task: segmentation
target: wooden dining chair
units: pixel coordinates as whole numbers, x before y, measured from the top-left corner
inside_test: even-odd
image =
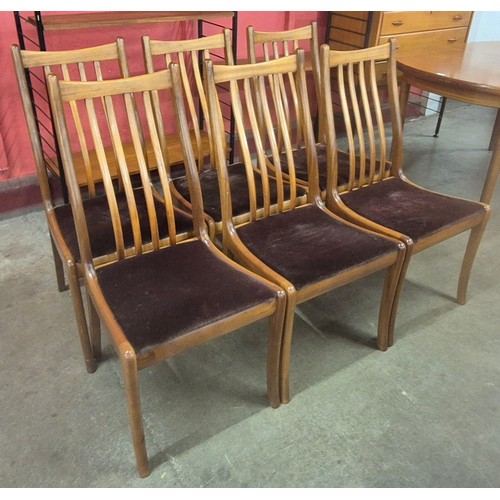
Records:
[[[329,170],[326,206],[332,211],[358,225],[402,241],[407,247],[405,267],[409,264],[411,255],[465,231],[471,231],[461,270],[458,287],[457,301],[461,304],[465,303],[467,286],[475,256],[490,214],[490,208],[484,204],[438,193],[419,186],[409,180],[403,171],[403,141],[396,71],[396,42],[392,39],[389,43],[371,48],[351,51],[331,51],[327,45],[321,46],[321,83],[323,90],[322,118],[326,125],[325,129]],[[338,181],[336,174],[338,143],[342,144],[349,157],[349,172],[348,189],[341,192],[337,189]],[[387,65],[386,77],[378,76],[377,66],[383,63]],[[339,95],[339,106],[334,105],[333,95]],[[337,128],[345,131],[341,136],[336,132]]]
[[[271,407],[280,405],[278,381],[279,358],[285,301],[284,292],[277,286],[261,278],[232,261],[220,252],[210,240],[203,216],[200,187],[184,109],[179,65],[172,63],[171,69],[148,75],[98,82],[79,82],[59,81],[55,75],[49,75],[49,89],[76,228],[86,287],[89,297],[91,337],[100,346],[100,321],[105,325],[122,366],[132,435],[138,470],[143,478],[150,472],[146,449],[141,409],[138,371],[200,344],[265,318],[269,318],[268,369],[268,396]],[[96,222],[88,217],[75,169],[74,159],[80,149],[71,139],[71,131],[78,126],[67,112],[67,107],[82,106],[97,155],[107,201],[106,208],[113,223],[116,260],[102,267],[92,245],[90,234]],[[176,222],[175,201],[168,188],[168,150],[163,147],[162,135],[169,117],[156,107],[152,94],[158,92],[172,92],[177,130],[182,139],[185,168],[191,191],[194,236],[187,240]],[[152,145],[159,178],[165,196],[158,201],[151,186],[151,177],[140,135],[141,128],[146,132]],[[110,139],[116,156],[125,195],[123,210],[118,210],[118,197],[111,180],[110,166],[104,153],[106,139]],[[140,223],[141,217],[134,181],[141,186],[145,205],[145,225]],[[128,248],[124,240],[125,224],[123,212],[132,223],[133,245]],[[139,166],[139,179],[133,179],[128,168],[129,161]],[[123,141],[131,138],[134,149],[125,155]],[[99,115],[94,111],[102,107],[103,114]],[[159,226],[168,227],[164,235]],[[138,108],[131,104],[133,96]]]
[[[73,218],[70,205],[62,202],[57,194],[57,184],[63,173],[60,168],[57,143],[52,141],[53,126],[46,86],[46,76],[51,72],[66,80],[98,80],[130,76],[123,39],[119,38],[115,43],[89,48],[63,51],[23,51],[16,45],[12,45],[12,54],[35,161],[38,180],[52,244],[58,287],[61,292],[69,287],[87,371],[91,373],[96,369],[96,356],[90,348],[87,321],[80,288],[80,279],[82,275],[82,265]],[[101,264],[114,260],[114,237],[113,222],[107,209],[107,200],[102,191],[103,180],[96,151],[92,147],[85,121],[80,108],[73,103],[70,110],[76,126],[73,132],[73,140],[80,145],[74,159],[77,179],[84,196],[84,207],[89,220],[93,221],[90,237],[94,254]],[[120,210],[126,206],[125,194],[120,183],[119,169],[115,152],[110,144],[106,144],[104,150],[112,182],[117,191],[117,205]],[[178,227],[183,229],[186,238],[192,235],[192,217],[178,209],[176,213]],[[34,107],[27,82],[27,76],[31,78],[33,89],[41,98],[46,100],[47,107]],[[138,187],[136,193],[140,219],[143,224],[146,211],[146,204],[142,189]],[[133,244],[131,222],[123,213],[124,236],[127,247]],[[138,165],[131,160],[128,167],[136,176]],[[129,142],[123,145],[127,155],[133,145]],[[40,127],[35,119],[35,112],[40,118]],[[50,182],[55,173],[55,182]]]
[[[302,48],[306,54],[306,66],[308,74],[312,75],[313,86],[314,92],[309,93],[313,95],[317,104],[312,104],[311,112],[317,117],[317,105],[320,100],[319,73],[319,45],[317,29],[317,22],[312,22],[308,26],[281,31],[256,31],[253,26],[247,26],[247,45],[249,62],[254,63],[276,59],[294,54],[298,48]],[[300,127],[301,120],[296,118],[299,107],[298,98],[293,80],[294,74],[283,75],[281,85],[284,111],[289,118],[290,132],[294,145],[295,175],[297,182],[306,187],[308,179],[307,156],[303,137],[304,133]],[[324,150],[324,145],[317,141],[316,145],[317,149],[319,176],[320,187],[326,188],[326,156]],[[292,80],[288,86],[289,91],[284,91],[288,79]],[[284,146],[280,145],[283,155],[286,155]],[[282,174],[287,175],[285,166]]]
[[[220,219],[210,211],[211,199],[218,199],[218,192],[217,179],[214,172],[210,124],[208,120],[208,107],[204,88],[203,65],[203,60],[211,59],[224,64],[234,64],[232,49],[232,37],[231,30],[225,29],[220,33],[196,39],[166,41],[162,40],[152,40],[148,35],[142,38],[143,51],[146,71],[149,73],[168,68],[171,62],[176,62],[180,69],[192,144],[196,156],[204,200],[208,208],[208,212],[206,216],[212,238],[216,236],[216,221],[220,223]],[[190,192],[187,179],[181,165],[169,172],[173,192],[180,204],[189,210],[191,209]],[[158,97],[155,96],[157,106],[161,106]]]
[[[247,65],[227,66],[216,65],[207,60],[207,84],[218,174],[220,183],[224,241],[234,258],[255,272],[274,282],[286,291],[287,299],[280,374],[281,402],[288,402],[290,398],[289,385],[290,354],[295,305],[379,270],[387,269],[382,295],[378,328],[378,347],[385,351],[394,323],[391,317],[396,311],[395,296],[401,276],[405,247],[401,242],[358,227],[327,211],[320,199],[315,142],[307,92],[303,50],[298,49],[297,54],[275,60]],[[250,193],[251,209],[248,223],[235,226],[232,208],[234,197],[229,181],[222,134],[218,93],[223,85],[229,85],[237,132]],[[308,176],[307,203],[299,204],[292,142],[282,98],[281,77],[290,73],[295,75],[309,169]],[[263,209],[258,211],[257,182],[262,182]],[[272,198],[269,187],[272,179],[277,189],[277,203]],[[272,151],[272,171],[268,167],[268,149]],[[259,179],[254,176],[254,160],[260,172]],[[279,143],[285,146],[286,160],[278,147]],[[286,182],[282,174],[282,166],[287,169],[288,177]],[[255,91],[259,92],[259,99],[255,100]],[[262,109],[256,110],[256,101]]]

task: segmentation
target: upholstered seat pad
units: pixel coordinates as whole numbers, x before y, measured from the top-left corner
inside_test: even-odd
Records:
[[[249,212],[250,208],[247,177],[244,165],[240,163],[228,166],[228,170],[231,192],[232,210],[233,216],[238,216]],[[218,178],[216,170],[208,170],[203,172],[199,175],[203,198],[204,211],[216,221],[222,221],[221,209]],[[174,185],[179,192],[185,199],[189,200],[189,191],[187,179],[177,179],[173,181]],[[259,208],[263,206],[262,185],[261,179],[258,173],[255,173],[255,179],[257,198],[257,203]],[[277,203],[277,192],[276,183],[270,178],[270,193],[271,203]],[[284,193],[285,199],[289,197],[289,192],[288,185],[285,185]],[[297,187],[297,195],[300,196],[306,193],[304,189]]]
[[[374,260],[395,251],[397,247],[396,242],[357,229],[334,219],[317,207],[308,206],[268,217],[238,228],[237,232],[245,246],[261,260],[299,289],[336,275],[351,268]]]
[[[199,241],[191,241],[115,263],[97,270],[98,280],[103,293],[124,333],[136,351],[141,352],[215,322],[235,315],[263,303],[270,303],[276,299],[273,290],[259,280],[234,269]]]
[[[296,178],[306,182],[308,181],[307,149],[303,148],[293,150],[293,154]],[[319,186],[321,190],[325,190],[327,181],[326,172],[326,147],[321,144],[317,144],[316,147],[318,166],[319,180]],[[281,154],[281,167],[284,173],[288,173],[288,167],[286,161],[286,153]]]
[[[322,144],[316,144],[317,159],[318,163],[319,185],[320,190],[323,191],[327,189],[327,159],[326,146]],[[338,149],[337,154],[338,169],[337,180],[337,185],[340,186],[347,184],[349,181],[349,154]],[[297,178],[307,182],[308,178],[307,152],[304,147],[294,151],[294,156],[296,175]],[[281,165],[285,172],[288,172],[285,162]],[[379,169],[380,162],[377,160],[375,169]],[[359,172],[359,165],[357,162],[355,171]],[[369,161],[368,159],[366,168],[369,169]],[[387,165],[388,170],[391,167]],[[283,153],[282,157],[286,156]]]
[[[84,200],[84,208],[88,226],[92,252],[94,257],[116,252],[116,246],[108,203],[105,195]],[[69,204],[56,207],[55,212],[61,231],[68,247],[77,261],[81,260],[80,256],[75,226],[73,220],[71,206]],[[143,242],[151,242],[151,236],[145,196],[142,188],[135,188],[134,192],[139,218]],[[125,247],[133,246],[133,240],[132,225],[126,199],[124,192],[119,192],[116,197],[121,217]],[[176,215],[176,233],[193,232],[192,220],[190,216],[177,210]],[[160,238],[168,236],[168,225],[166,220],[165,209],[162,203],[155,201]]]
[[[393,178],[356,190],[342,194],[342,200],[351,209],[361,215],[381,225],[392,229],[410,237],[415,241],[430,235],[456,223],[485,213],[483,206],[477,202],[459,199],[421,189],[410,184],[398,178]]]

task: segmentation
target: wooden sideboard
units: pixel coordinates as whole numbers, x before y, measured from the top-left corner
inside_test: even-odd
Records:
[[[413,47],[427,47],[434,51],[453,45],[466,43],[473,17],[473,11],[330,11],[326,38],[326,42],[333,50],[351,50],[364,48],[384,43],[391,38],[397,39],[398,57],[403,55]],[[439,107],[439,118],[434,135],[438,135],[446,100],[436,96],[422,95],[418,92],[412,106],[408,108],[410,114],[420,115],[425,108],[435,110]],[[385,66],[382,64],[377,67],[377,76],[383,79],[386,75]]]
[[[473,15],[473,11],[376,11],[372,12],[354,11],[331,11],[329,17],[326,42],[335,50],[349,50],[381,44],[393,37],[397,39],[398,51],[403,51],[416,45],[428,45],[436,49],[441,46],[464,43],[467,39]]]

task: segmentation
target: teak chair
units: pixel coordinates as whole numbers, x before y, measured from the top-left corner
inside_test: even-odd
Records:
[[[222,254],[209,239],[203,216],[199,182],[184,109],[179,67],[173,63],[170,70],[113,81],[93,82],[63,82],[53,75],[48,77],[50,95],[77,232],[84,270],[84,279],[89,298],[91,337],[100,345],[99,319],[105,324],[123,369],[132,435],[138,470],[142,477],[149,475],[149,469],[141,411],[138,371],[186,350],[264,318],[269,318],[268,377],[268,395],[271,406],[279,407],[278,370],[285,297],[281,289],[238,265]],[[94,222],[87,217],[73,161],[77,147],[72,143],[70,131],[76,124],[65,111],[68,106],[83,104],[104,181],[105,194],[114,229],[116,261],[105,266],[99,266],[94,255],[90,235]],[[178,132],[182,138],[186,172],[190,187],[194,228],[194,238],[181,240],[177,238],[174,201],[169,191],[167,174],[168,150],[163,146],[161,138],[166,125],[161,110],[155,106],[152,92],[169,92],[172,87]],[[125,194],[125,208],[132,223],[133,247],[125,247],[122,234],[125,228],[117,206],[117,197],[110,180],[109,164],[104,156],[104,139],[109,136],[116,154]],[[140,134],[142,121],[144,131],[148,131],[164,196],[159,205],[151,186],[151,179]],[[140,215],[128,165],[132,160],[140,169],[138,182],[143,190],[146,207],[146,228],[139,224]],[[134,158],[124,155],[123,138],[128,135],[132,138]],[[102,105],[106,119],[98,119],[94,111]],[[168,226],[168,234],[162,235],[159,228],[161,224]],[[138,108],[132,105],[132,96]]]
[[[201,185],[204,201],[208,208],[207,219],[212,237],[215,237],[215,222],[220,223],[220,218],[210,210],[213,199],[218,200],[218,187],[213,165],[210,124],[208,120],[208,109],[203,80],[203,60],[210,59],[223,63],[233,65],[234,61],[232,50],[231,30],[225,28],[221,33],[196,39],[168,41],[158,40],[151,40],[149,36],[143,36],[142,41],[146,71],[150,73],[167,68],[171,62],[176,62],[179,66],[190,128],[191,138],[197,159]],[[169,173],[174,194],[181,205],[191,210],[190,193],[187,178],[182,174],[183,170],[179,169]],[[160,105],[157,99],[155,105]]]
[[[461,304],[465,303],[467,286],[474,258],[491,211],[487,205],[434,192],[412,183],[403,173],[403,141],[396,72],[396,44],[394,39],[387,44],[370,48],[352,51],[331,51],[327,45],[321,46],[321,81],[323,92],[322,118],[326,125],[325,131],[330,174],[325,202],[329,209],[356,224],[402,241],[407,247],[405,267],[409,262],[411,255],[467,230],[472,229],[462,265],[458,287],[457,301]],[[335,130],[334,112],[340,113],[340,120],[346,131],[342,142],[347,143],[350,171],[347,191],[341,192],[337,189],[337,142],[339,138]],[[387,81],[377,77],[376,68],[379,62],[387,62]],[[335,108],[332,102],[332,95],[336,91],[340,97],[340,110]],[[384,122],[388,105],[390,109],[389,123]],[[337,89],[331,89],[332,82],[336,82]],[[385,100],[385,89],[389,90]],[[391,130],[386,132],[386,124]]]
[[[58,287],[61,292],[69,287],[87,371],[91,373],[96,370],[95,357],[89,346],[87,321],[80,288],[81,260],[73,218],[70,205],[59,202],[50,185],[47,164],[53,160],[44,155],[42,143],[49,141],[45,129],[53,126],[49,108],[36,110],[46,118],[41,126],[37,126],[34,107],[27,84],[26,71],[34,71],[31,77],[36,85],[35,91],[46,98],[46,76],[52,72],[67,80],[103,80],[105,75],[115,78],[129,76],[124,41],[119,37],[115,43],[89,48],[64,51],[23,51],[16,45],[12,46],[13,59],[36,165],[38,180],[51,238]],[[107,200],[102,191],[103,179],[96,152],[90,145],[81,111],[76,105],[71,105],[71,113],[75,121],[74,140],[80,144],[79,151],[73,156],[78,183],[85,192],[84,206],[88,219],[92,222],[91,245],[95,256],[99,256],[100,265],[114,259],[114,226],[107,207]],[[119,185],[118,164],[113,147],[108,144],[104,150],[111,178],[118,191],[117,204],[120,210],[126,205],[125,194]],[[178,227],[183,228],[184,238],[192,235],[192,217],[178,210],[176,214]],[[142,193],[142,188],[138,187],[135,192],[139,209],[139,217],[143,224],[146,212],[146,201]],[[123,221],[125,243],[127,247],[133,244],[131,224],[124,212]],[[129,169],[136,175],[138,166],[130,153]],[[132,144],[127,142],[124,146],[126,154],[131,150]],[[54,157],[53,161],[58,174],[58,160]],[[167,229],[162,225],[162,232]]]
[[[203,137],[207,137],[210,146],[214,137],[210,138],[211,124],[208,118],[207,98],[204,85],[203,66],[199,67],[197,63],[201,55],[204,60],[211,60],[217,63],[223,62],[219,58],[215,59],[212,52],[218,49],[227,64],[232,65],[234,61],[231,51],[231,31],[226,29],[222,33],[196,40],[174,41],[153,41],[143,36],[143,47],[147,71],[151,72],[158,68],[160,64],[154,65],[153,56],[163,56],[164,63],[168,64],[173,60],[179,61],[185,98],[188,104],[189,116],[193,129],[197,130],[200,122],[197,113],[196,101],[199,101],[206,131],[200,130],[196,132],[201,138],[201,145],[205,144]],[[221,233],[222,221],[218,178],[214,163],[214,155],[211,151],[206,158],[206,164],[198,162],[199,178],[203,196],[205,214],[212,238]],[[231,189],[235,194],[233,200],[233,211],[236,224],[243,223],[248,220],[250,210],[249,191],[244,165],[237,152],[233,151],[234,160],[228,170]],[[172,178],[173,193],[184,208],[190,209],[189,187],[186,177]],[[228,100],[227,91],[221,89],[220,100],[224,108],[224,117],[230,107]],[[276,202],[276,185],[271,181],[270,188]],[[261,207],[262,193],[258,192],[259,207]],[[226,155],[229,159],[228,150],[226,145]],[[260,175],[255,168],[255,176]],[[186,59],[190,62],[188,67]],[[256,190],[260,189],[259,183]]]
[[[223,239],[233,257],[249,268],[277,284],[286,291],[287,305],[282,345],[280,378],[281,402],[289,402],[289,364],[295,305],[382,269],[387,269],[380,310],[378,330],[378,347],[385,351],[396,311],[395,295],[400,280],[405,251],[404,245],[398,241],[355,226],[326,210],[320,198],[315,143],[307,93],[303,51],[299,49],[298,54],[266,62],[234,66],[220,66],[207,62],[207,84],[217,166],[221,188],[221,202],[223,218]],[[251,209],[249,222],[238,227],[234,224],[232,207],[234,194],[229,183],[221,127],[221,112],[218,97],[220,85],[229,85],[240,147],[250,190]],[[282,103],[281,90],[282,74],[295,74],[309,168],[308,177],[307,203],[299,205],[293,151],[287,119]],[[277,187],[278,200],[273,214],[271,209],[272,201],[269,186],[271,174]],[[286,150],[287,183],[282,175],[283,155],[277,144],[283,144]],[[262,181],[263,210],[258,210],[256,183]],[[270,148],[273,170],[268,169],[267,155]],[[254,178],[254,160],[257,164],[261,178]],[[256,109],[255,90],[259,93],[260,111]]]
[[[306,68],[312,75],[316,103],[315,110],[320,101],[319,70],[319,46],[316,21],[309,25],[289,30],[272,32],[256,31],[253,26],[247,26],[247,42],[248,54],[250,63],[254,63],[276,59],[294,54],[298,48],[302,48],[306,53]],[[306,149],[304,145],[303,132],[300,127],[301,119],[293,119],[297,114],[299,103],[293,80],[294,75],[290,74],[283,77],[282,90],[283,105],[285,113],[289,116],[290,131],[294,146],[295,176],[299,184],[307,187],[308,174]],[[326,155],[323,144],[316,143],[317,151],[320,187],[326,185]],[[291,80],[288,91],[284,91],[286,84],[286,78]],[[287,155],[282,144],[283,155]],[[286,165],[283,172],[286,177]]]

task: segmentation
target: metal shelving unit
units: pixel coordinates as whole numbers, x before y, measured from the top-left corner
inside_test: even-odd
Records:
[[[238,13],[234,11],[188,11],[184,12],[176,11],[167,12],[163,11],[127,12],[94,12],[70,14],[44,14],[40,11],[25,12],[13,11],[20,48],[24,50],[38,50],[43,51],[50,50],[47,43],[46,32],[69,31],[77,29],[107,28],[111,29],[118,26],[182,22],[197,22],[197,37],[207,36],[207,32],[214,28],[230,28],[233,33],[233,56],[236,61],[237,45]],[[45,162],[48,170],[59,178],[64,201],[68,202],[68,197],[60,155],[53,126],[43,72],[27,70],[26,74],[42,144]],[[226,128],[230,150],[230,162],[234,160],[234,122],[232,111],[229,106],[225,112]],[[226,25],[218,23],[223,19],[228,19]],[[200,108],[200,121],[204,120]]]

